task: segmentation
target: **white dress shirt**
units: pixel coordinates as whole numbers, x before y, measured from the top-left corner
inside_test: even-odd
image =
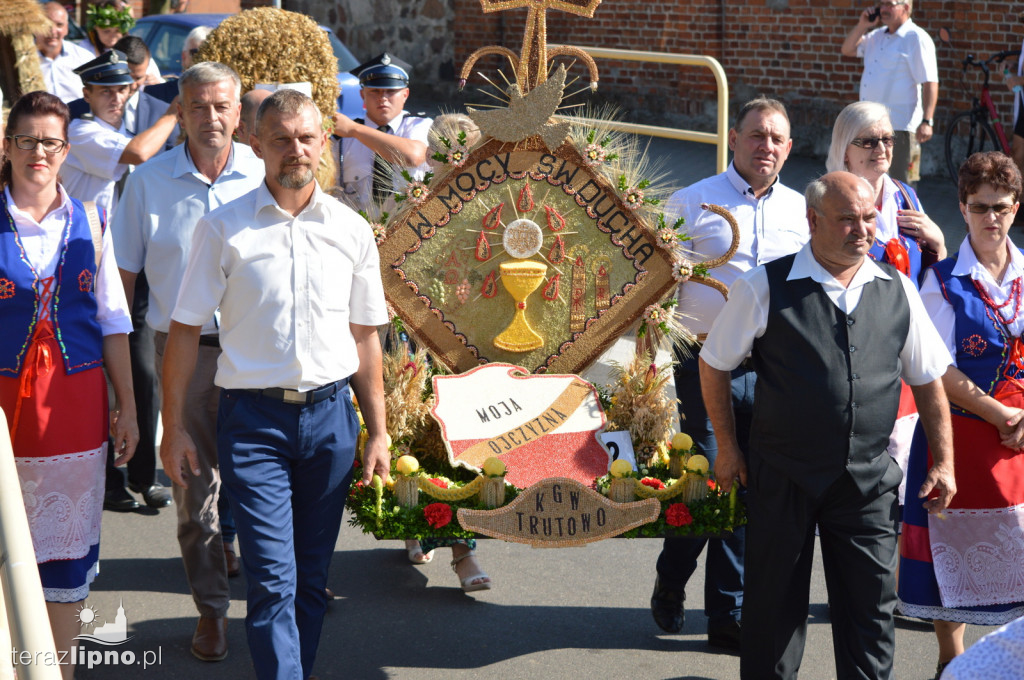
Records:
[[[343,138],[341,142],[342,166],[340,170],[341,176],[338,186],[343,190],[347,204],[366,210],[371,204],[372,184],[375,154],[372,149],[353,138]],[[395,136],[418,141],[428,145],[428,134],[433,122],[431,118],[422,118],[410,115],[407,111],[403,111],[390,122],[391,132]],[[421,180],[430,169],[427,163],[407,170],[414,180]],[[394,171],[394,192],[401,192],[407,184],[399,171]],[[376,129],[378,126],[367,118],[363,124]]]
[[[62,51],[53,60],[39,52],[39,60],[46,91],[50,92],[66,103],[82,97],[83,84],[79,76],[74,73],[74,69],[95,58],[94,54],[74,43],[64,40],[62,44]]]
[[[878,102],[888,107],[892,124],[895,130],[915,131],[923,119],[921,84],[927,82],[938,82],[938,72],[934,42],[928,34],[909,19],[894,33],[889,33],[885,25],[868,33],[857,49],[857,55],[864,58],[864,68],[860,85],[860,100]]]
[[[150,288],[149,307],[146,318],[147,324],[157,331],[167,332],[187,263],[197,221],[205,214],[253,190],[264,181],[264,165],[246,145],[233,143],[230,157],[223,171],[211,185],[198,171],[187,150],[187,144],[182,144],[151,159],[140,167],[128,178],[116,213],[112,221],[118,263],[122,269],[135,273],[145,270]],[[202,323],[204,334],[216,333],[216,328],[212,316]]]
[[[90,117],[72,120],[69,129],[69,153],[63,167],[62,182],[70,195],[81,201],[94,201],[111,215],[116,207],[115,183],[128,171],[129,165],[120,162],[120,157],[131,139],[122,120],[119,130],[98,118]]]
[[[770,295],[767,274],[763,266],[750,271],[737,279],[730,290],[729,300],[717,318],[699,355],[709,365],[719,370],[730,371],[740,365],[751,352],[755,340],[764,334],[768,319]],[[898,274],[909,304],[910,324],[906,341],[900,353],[903,380],[912,386],[925,384],[941,377],[953,360],[929,319],[917,290],[906,276]],[[872,260],[866,257],[847,288],[843,286],[815,260],[809,243],[796,254],[787,280],[809,278],[820,284],[831,301],[846,314],[852,313],[859,303],[864,286],[875,279],[892,279]]]
[[[202,326],[219,306],[221,314],[221,354],[214,383],[223,388],[282,388],[306,391],[353,375],[360,365],[349,323],[375,327],[388,322],[376,244],[368,222],[317,187],[308,205],[295,217],[281,209],[265,184],[198,220],[189,261],[172,319],[186,325]]]
[[[49,213],[39,222],[16,206],[8,188],[4,189],[7,204],[26,257],[41,280],[55,275],[63,247],[65,224],[72,206],[66,191],[58,184],[61,203],[57,208]],[[100,265],[95,278],[95,293],[98,307],[96,318],[104,335],[131,332],[133,328],[118,270],[109,227],[103,233]]]
[[[1024,275],[1024,254],[1007,239],[1010,262],[1001,282],[996,282],[987,269],[979,263],[967,236],[962,242],[959,249],[957,261],[952,271],[955,276],[967,275],[982,286],[996,305],[1004,303],[1011,294],[1011,287],[1014,280]],[[920,294],[925,308],[938,332],[955,362],[956,350],[956,315],[953,307],[944,297],[937,276],[930,268],[926,273]],[[1024,331],[1024,313],[1009,325],[1009,332],[1015,337],[1020,337]],[[1006,313],[1013,310],[1008,307]]]
[[[755,198],[751,187],[730,164],[725,172],[705,179],[673,194],[666,205],[666,214],[675,219],[682,216],[686,220],[679,230],[692,238],[683,245],[695,253],[699,262],[714,259],[726,253],[732,241],[732,229],[725,219],[712,212],[700,209],[703,202],[727,208],[739,224],[740,242],[735,255],[723,265],[709,271],[709,275],[728,287],[743,273],[757,266],[797,251],[809,238],[805,201],[802,195],[777,181],[762,198]],[[709,287],[693,282],[686,282],[679,287],[678,308],[690,330],[699,335],[706,334],[725,301],[721,293]]]

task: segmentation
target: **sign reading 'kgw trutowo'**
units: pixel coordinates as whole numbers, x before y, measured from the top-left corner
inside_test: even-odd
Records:
[[[532,545],[536,547],[561,547],[584,544],[608,538],[657,519],[661,510],[661,503],[655,498],[629,503],[616,503],[575,480],[560,477],[545,480],[530,487],[508,505],[496,510],[471,510],[463,508],[458,510],[458,519],[463,528],[485,535],[504,540]]]

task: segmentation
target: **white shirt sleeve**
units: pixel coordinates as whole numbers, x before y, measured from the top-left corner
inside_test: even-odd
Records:
[[[955,366],[955,359],[956,354],[955,341],[955,310],[943,294],[937,277],[931,269],[926,271],[924,281],[921,287],[920,296],[925,309],[952,358]]]
[[[142,183],[132,174],[126,183],[109,228],[114,231],[115,252],[120,268],[137,274],[143,269],[145,260],[147,235],[143,234],[144,225],[149,225],[142,195]]]
[[[112,240],[111,230],[109,226],[104,232],[102,240],[102,251],[100,264],[96,279],[96,296],[98,308],[96,318],[104,336],[115,334],[132,332],[133,326],[118,268]]]
[[[71,123],[69,130],[70,151],[81,165],[86,173],[117,182],[128,168],[127,164],[122,164],[119,159],[131,138],[116,131],[90,121],[76,120]]]
[[[362,252],[354,264],[353,269],[349,303],[350,315],[350,323],[369,326],[378,326],[388,322],[388,318],[379,263],[379,253],[369,225],[361,218],[353,221],[357,228],[365,231]]]
[[[212,318],[220,303],[226,289],[227,279],[222,261],[225,242],[219,226],[202,217],[197,223],[193,236],[189,259],[171,319],[180,323],[193,326],[202,326]]]
[[[902,376],[905,382],[912,386],[923,385],[942,377],[952,362],[951,354],[929,317],[919,294],[914,285],[906,276],[898,274],[907,297],[910,311],[910,325],[906,342],[900,354],[902,366]]]
[[[937,83],[939,79],[936,55],[934,43],[928,35],[922,31],[917,33],[917,51],[911,55],[910,67],[914,80],[919,84],[927,82],[933,82]]]
[[[730,371],[739,366],[750,353],[755,339],[764,335],[767,322],[769,302],[769,291],[767,277],[764,267],[758,267],[743,275],[734,282],[729,292],[729,298],[715,320],[699,356],[710,366],[719,370]]]

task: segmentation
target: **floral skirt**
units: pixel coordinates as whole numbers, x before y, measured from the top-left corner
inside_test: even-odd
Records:
[[[39,326],[19,377],[0,377],[0,403],[11,431],[14,455],[45,599],[54,602],[75,602],[85,599],[97,570],[104,483],[108,411],[106,382],[101,368],[93,368],[67,375],[60,349],[47,321]]]

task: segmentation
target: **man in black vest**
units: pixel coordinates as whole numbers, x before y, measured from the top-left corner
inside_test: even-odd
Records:
[[[702,393],[719,445],[714,475],[727,490],[736,478],[749,490],[745,595],[742,612],[741,678],[796,678],[805,642],[815,525],[819,528],[831,615],[838,678],[891,678],[894,643],[897,493],[902,474],[885,450],[898,408],[901,378],[911,385],[935,462],[918,494],[930,512],[941,513],[955,493],[949,413],[941,378],[951,361],[912,284],[894,269],[865,257],[874,239],[876,211],[870,187],[855,175],[839,172],[812,181],[805,193],[811,242],[797,253],[753,269],[736,280],[699,356]],[[730,398],[730,371],[750,354],[757,377],[748,460],[744,460],[737,440]]]

